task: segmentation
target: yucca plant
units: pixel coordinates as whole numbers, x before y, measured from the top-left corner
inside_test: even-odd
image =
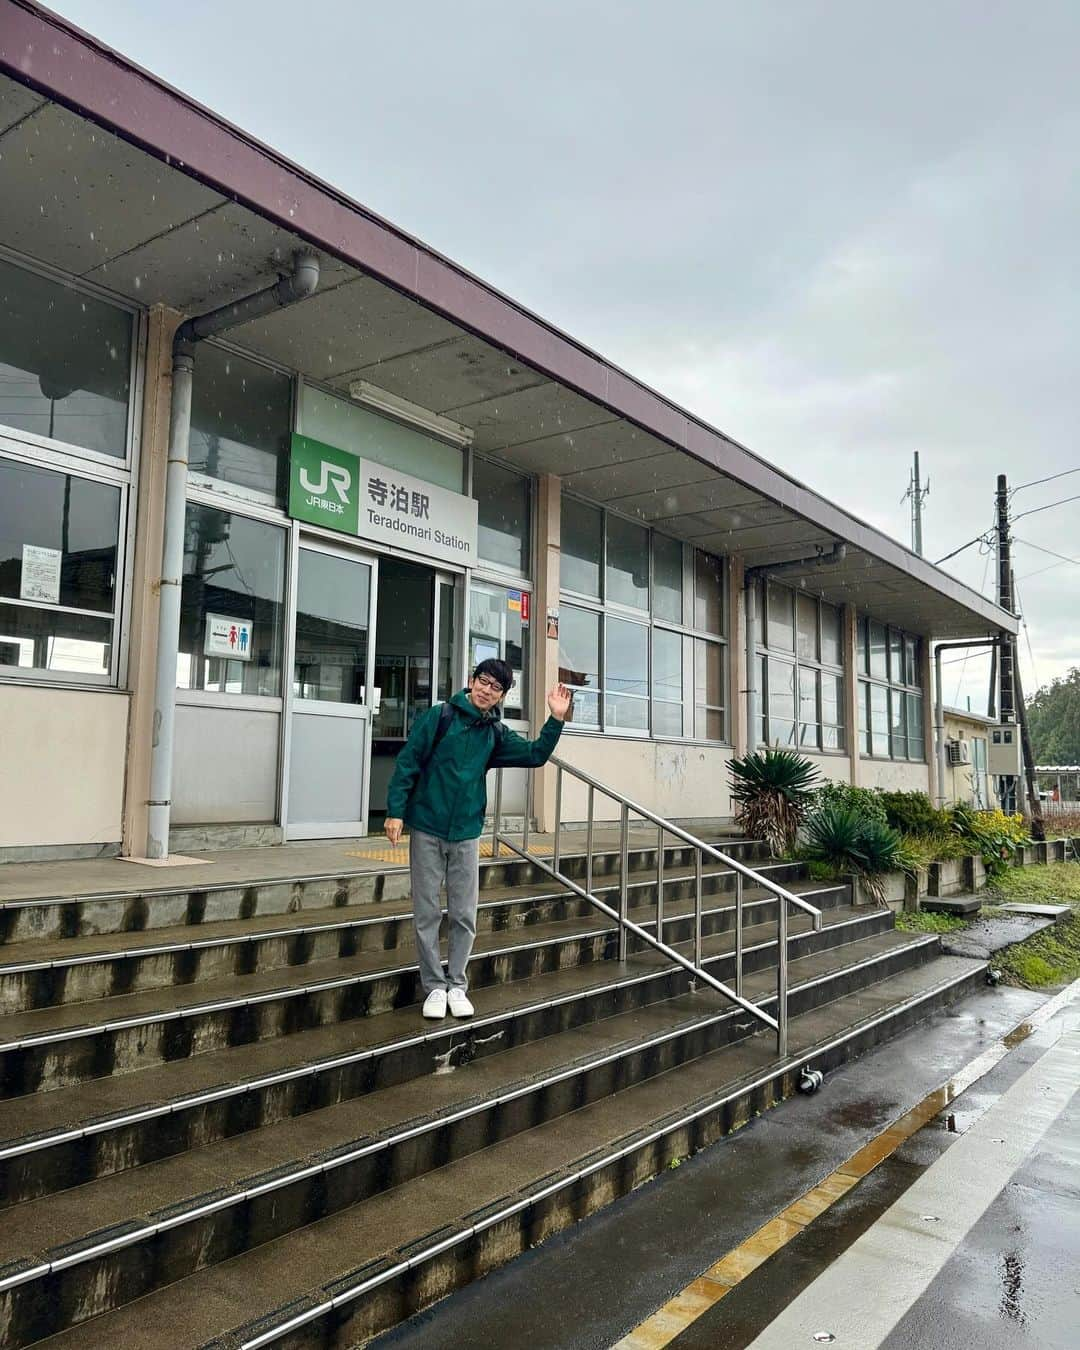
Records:
[[[763,840],[774,856],[782,856],[792,849],[799,828],[812,802],[812,795],[818,779],[818,772],[809,760],[793,751],[777,748],[768,748],[763,751],[751,753],[731,761],[729,785],[736,808],[736,825],[751,837]]]
[[[909,862],[900,834],[880,820],[862,815],[855,807],[827,803],[808,817],[803,828],[803,857],[809,861],[826,863],[842,872],[854,873],[862,882],[867,892],[880,904],[885,904],[884,875],[896,870],[908,870]]]

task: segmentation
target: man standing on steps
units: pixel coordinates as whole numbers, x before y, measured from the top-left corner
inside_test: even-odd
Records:
[[[529,741],[502,725],[499,705],[513,683],[512,669],[502,660],[488,659],[476,666],[467,688],[455,694],[448,704],[434,706],[419,718],[398,758],[388,792],[388,813],[384,827],[387,838],[396,847],[406,823],[410,829],[410,864],[413,913],[426,1018],[442,1019],[448,1010],[456,1017],[469,1017],[475,1011],[467,996],[467,965],[475,938],[479,885],[479,842],[486,811],[486,772],[493,767],[535,767],[544,764],[554,751],[572,700],[569,688],[559,683],[547,694],[550,715],[536,740]],[[445,881],[449,922],[448,969],[444,974],[439,945],[441,914],[440,889]]]

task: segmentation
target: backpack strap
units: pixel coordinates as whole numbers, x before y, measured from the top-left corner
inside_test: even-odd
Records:
[[[437,725],[430,749],[420,765],[420,772],[426,770],[437,749],[447,732],[455,711],[451,703],[447,701],[441,705]]]
[[[501,719],[496,718],[493,724],[493,731],[494,735],[492,747],[486,767],[490,768],[492,762],[499,750],[505,737],[506,728]]]

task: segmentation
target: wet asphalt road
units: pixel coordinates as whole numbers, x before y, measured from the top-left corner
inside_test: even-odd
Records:
[[[839,1165],[889,1122],[905,1112],[1044,1001],[1043,996],[1005,987],[985,990],[830,1075],[816,1097],[789,1099],[735,1134],[580,1224],[391,1331],[372,1344],[379,1350],[428,1350],[437,1345],[462,1350],[606,1350],[706,1268]],[[831,1252],[849,1244],[949,1142],[946,1127],[924,1130],[866,1181],[678,1338],[678,1349],[737,1350],[762,1329],[759,1318],[785,1303],[818,1273]],[[1022,1045],[993,1071],[999,1078],[993,1098],[1036,1057]],[[864,1195],[866,1209],[849,1209],[853,1195]],[[978,1083],[963,1100],[974,1104],[984,1087]]]

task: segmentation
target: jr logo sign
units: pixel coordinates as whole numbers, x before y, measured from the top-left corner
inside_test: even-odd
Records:
[[[292,437],[289,503],[289,514],[295,518],[354,535],[358,533],[359,509],[359,460],[351,453],[294,433]]]

